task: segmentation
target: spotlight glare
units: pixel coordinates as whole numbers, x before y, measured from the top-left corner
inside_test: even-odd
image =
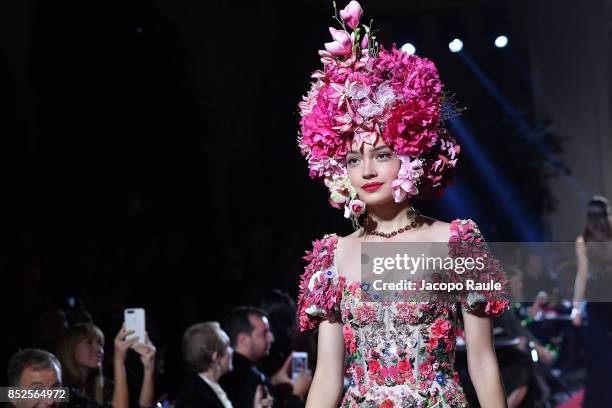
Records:
[[[463,47],[463,43],[460,39],[456,38],[449,43],[449,50],[454,53],[456,53],[461,51]]]
[[[414,45],[410,43],[405,43],[401,48],[402,51],[405,52],[410,55],[415,54],[416,50],[415,46]]]
[[[496,38],[494,43],[497,48],[501,48],[505,47],[508,43],[508,37],[504,35],[501,35]]]

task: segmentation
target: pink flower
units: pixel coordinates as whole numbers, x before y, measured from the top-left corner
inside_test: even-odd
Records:
[[[420,160],[416,159],[411,161],[409,156],[404,155],[400,155],[400,159],[402,163],[398,174],[398,178],[392,181],[391,188],[392,186],[392,192],[395,202],[401,202],[405,199],[407,195],[414,195],[418,194],[418,190],[415,184],[423,173],[422,164]]]
[[[353,330],[349,327],[349,326],[345,325],[343,327],[343,331],[345,344],[345,348],[351,353],[352,353],[356,352],[357,346],[356,348],[356,343]]]
[[[350,209],[352,213],[353,213],[357,216],[361,215],[365,210],[366,204],[362,201],[357,199],[353,199],[349,204]]]
[[[364,303],[355,307],[354,313],[357,321],[360,325],[365,325],[375,320],[376,314],[376,308],[368,303]]]
[[[447,334],[451,327],[451,323],[447,320],[443,318],[438,318],[434,323],[431,328],[431,332],[435,337],[442,338],[446,337]]]
[[[347,56],[352,54],[352,41],[350,35],[346,31],[342,30],[337,30],[332,27],[328,27],[334,41],[333,42],[325,43],[325,47],[328,52],[334,56]]]
[[[360,366],[355,367],[355,375],[358,383],[362,379],[364,375],[364,371],[363,367],[359,365]]]
[[[381,377],[385,378],[389,376],[389,368],[385,366],[383,366],[382,368],[381,366],[380,373]]]
[[[438,337],[430,337],[428,345],[428,351],[430,352],[438,347],[439,343]]]
[[[358,25],[363,14],[363,10],[358,2],[353,0],[342,10],[340,12],[340,17],[350,28],[354,30]]]
[[[397,378],[399,374],[399,370],[397,366],[392,366],[390,367],[389,368],[389,376],[394,379],[398,379]]]
[[[434,379],[435,375],[435,371],[433,369],[432,365],[427,361],[423,361],[418,367],[419,372],[422,378]]]
[[[360,46],[361,49],[365,49],[368,45],[368,41],[369,39],[368,34],[365,34],[363,38],[362,39]]]

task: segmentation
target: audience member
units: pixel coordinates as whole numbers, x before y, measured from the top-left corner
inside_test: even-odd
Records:
[[[139,353],[144,370],[143,380],[139,400],[139,407],[148,407],[153,405],[154,391],[154,366],[156,350],[147,335],[146,343],[137,343],[137,338],[128,336],[133,333],[127,330],[122,326],[114,340],[113,371],[115,379],[111,380],[103,376],[104,335],[98,327],[90,323],[79,323],[69,328],[60,341],[58,347],[58,355],[64,370],[64,384],[70,388],[70,400],[67,406],[79,408],[91,408],[106,407],[121,408],[129,406],[129,398],[125,360],[128,350],[132,348]]]
[[[227,374],[221,378],[221,384],[226,391],[235,408],[246,408],[251,406],[258,385],[262,385],[265,391],[274,397],[274,407],[286,406],[291,407],[304,407],[303,398],[293,393],[286,402],[276,398],[275,383],[257,367],[269,353],[274,337],[270,330],[268,318],[264,311],[258,308],[246,306],[242,306],[231,311],[225,319],[223,327],[229,336],[231,344],[234,349],[233,360],[233,371]],[[290,381],[288,370],[291,358],[290,354],[280,371],[272,377],[277,377],[278,381]]]
[[[178,396],[175,406],[177,408],[233,408],[232,404],[224,390],[219,384],[220,377],[232,370],[232,358],[233,352],[228,335],[222,330],[218,322],[206,322],[193,325],[186,330],[183,336],[182,345],[184,359],[188,369],[192,374],[183,386]],[[257,408],[272,406],[273,399],[269,396],[264,398],[262,385],[258,385],[250,407]]]
[[[8,366],[7,375],[9,387],[24,389],[32,389],[39,390],[48,389],[52,387],[61,387],[62,374],[61,371],[61,366],[57,358],[49,352],[38,349],[25,349],[18,352],[11,357]],[[51,399],[13,399],[5,406],[20,408],[48,408],[57,406],[57,400]]]

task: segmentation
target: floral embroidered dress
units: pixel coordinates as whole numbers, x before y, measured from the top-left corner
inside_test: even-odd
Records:
[[[369,289],[369,284],[348,280],[343,276],[338,276],[335,265],[335,253],[338,235],[330,234],[313,243],[313,251],[307,251],[305,258],[309,262],[301,278],[298,313],[301,331],[317,328],[322,319],[341,323],[343,327],[347,373],[350,378],[350,384],[341,403],[341,408],[366,407],[468,407],[467,402],[454,367],[455,339],[458,315],[461,308],[473,314],[496,316],[504,312],[509,304],[505,298],[493,298],[490,293],[471,292],[459,302],[419,302],[413,301],[373,302],[361,301],[362,297]],[[474,221],[457,219],[451,222],[451,236],[449,240],[449,255],[458,256],[455,244],[465,242],[485,242]],[[489,276],[501,282],[505,288],[507,281],[500,266],[492,259],[487,265],[490,270]]]

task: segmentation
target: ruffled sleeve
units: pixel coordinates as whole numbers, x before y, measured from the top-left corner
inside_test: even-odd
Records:
[[[300,331],[312,330],[318,327],[319,323],[323,320],[334,322],[340,321],[339,301],[341,294],[339,286],[339,280],[335,268],[335,253],[338,237],[334,234],[328,234],[321,239],[313,242],[313,251],[306,251],[304,258],[308,263],[300,279],[300,286],[297,309]]]
[[[475,315],[482,316],[496,317],[504,313],[509,307],[508,280],[500,262],[492,256],[484,238],[475,222],[470,219],[456,219],[451,222],[451,235],[449,241],[449,256],[454,257],[462,257],[481,258],[483,267],[479,269],[467,270],[462,274],[461,279],[466,289],[460,294],[460,302],[463,310]],[[491,282],[500,284],[500,289],[471,289],[467,287],[468,280],[477,283],[489,284]]]

